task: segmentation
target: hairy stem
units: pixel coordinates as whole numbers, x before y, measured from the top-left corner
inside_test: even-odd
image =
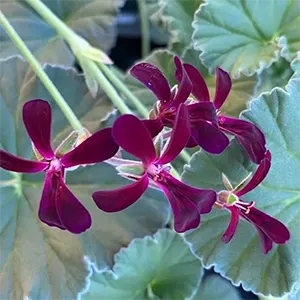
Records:
[[[147,14],[147,10],[145,0],[137,0],[138,5],[139,9],[140,19],[141,28],[142,52],[142,57],[146,57],[149,54],[150,50],[150,36],[149,23],[149,19]]]
[[[23,41],[18,34],[11,25],[7,19],[0,10],[0,23],[10,37],[13,42],[18,48],[21,53],[31,66],[39,78],[58,105],[73,128],[75,130],[81,130],[82,126],[80,122],[56,87],[50,79],[40,64]]]
[[[136,107],[138,111],[144,118],[148,118],[149,114],[148,110],[142,103],[126,86],[110,69],[109,67],[102,63],[98,63],[99,66],[102,71],[106,76],[114,85],[120,92],[124,94],[125,98],[126,96],[128,100],[130,100],[132,104]]]
[[[97,67],[97,63],[91,60],[87,62],[89,65],[89,69],[92,70],[94,77],[101,86],[116,107],[121,113],[126,114],[134,114],[127,105],[126,105],[121,97],[109,81],[104,75],[105,74],[115,85],[136,107],[142,116],[146,117],[146,109],[140,102],[124,84],[114,75],[110,69],[101,63],[99,65],[101,70]],[[61,20],[43,3],[39,0],[26,0],[56,31],[68,42],[73,50],[74,42],[76,45],[76,38],[78,38],[77,34],[75,33]],[[190,158],[189,154],[188,154],[184,149],[180,155],[187,163]],[[176,170],[173,167],[171,171],[175,177],[180,178],[180,176]],[[142,19],[147,19],[146,11],[145,10]],[[145,3],[141,4],[144,5]],[[147,114],[148,117],[148,111]]]

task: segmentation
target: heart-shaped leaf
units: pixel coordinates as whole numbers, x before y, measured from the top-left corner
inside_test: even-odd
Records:
[[[204,216],[199,229],[186,233],[185,238],[191,243],[193,251],[200,257],[206,267],[214,266],[215,270],[231,280],[236,284],[241,284],[245,290],[249,290],[266,295],[281,296],[291,291],[300,278],[300,271],[298,255],[299,250],[300,202],[300,193],[299,178],[300,174],[299,137],[300,127],[298,115],[300,108],[300,79],[293,79],[286,88],[287,92],[279,88],[264,94],[251,102],[250,109],[242,114],[243,118],[256,124],[265,134],[268,146],[272,155],[272,166],[266,179],[255,190],[242,197],[246,202],[255,201],[258,208],[283,222],[290,230],[291,238],[286,245],[275,245],[267,256],[262,253],[256,231],[248,222],[241,220],[233,240],[227,244],[222,243],[221,238],[229,222],[229,212],[215,209],[208,215]],[[191,185],[203,188],[212,188],[218,191],[224,188],[222,181],[222,172],[235,185],[256,168],[251,162],[239,144],[234,140],[231,145],[222,155],[216,156],[208,154],[203,151],[195,154],[192,158],[182,177],[184,181]]]
[[[193,40],[195,49],[201,51],[200,57],[203,63],[213,72],[217,66],[222,68],[229,72],[234,78],[238,78],[242,74],[250,76],[270,66],[273,62],[277,61],[280,55],[291,61],[295,56],[300,47],[300,21],[299,17],[300,11],[299,0],[294,0],[270,1],[260,0],[254,1],[232,0],[217,1],[211,0],[207,0],[206,3],[201,5],[195,16],[195,20],[193,24],[194,30]]]
[[[75,299],[78,293],[85,288],[90,270],[89,263],[93,263],[100,270],[112,264],[113,255],[134,238],[143,236],[154,232],[166,223],[169,213],[168,203],[159,191],[149,190],[139,202],[125,211],[114,214],[108,214],[100,211],[91,199],[92,192],[102,189],[111,189],[128,184],[126,180],[118,176],[116,171],[109,165],[104,163],[81,168],[67,174],[67,184],[89,210],[92,215],[93,224],[90,230],[78,236],[46,225],[39,220],[37,215],[43,182],[43,174],[17,174],[1,170],[0,231],[1,258],[0,273],[1,299],[22,299],[29,298],[34,300],[43,299]],[[33,155],[31,145],[22,121],[22,104],[33,98],[42,98],[48,100],[51,105],[53,114],[52,129],[53,144],[58,144],[71,130],[63,114],[39,80],[27,73],[28,67],[22,60],[14,58],[0,63],[0,126],[1,148],[22,157],[29,158]],[[85,126],[92,132],[106,125],[112,118],[106,119],[112,108],[101,92],[94,98],[88,93],[83,76],[79,76],[74,70],[47,66],[45,71]]]
[[[51,9],[53,13],[61,19],[71,28],[82,37],[86,39],[91,45],[107,52],[112,48],[115,42],[115,19],[119,8],[124,4],[124,0],[98,1],[100,0],[70,0],[66,1],[54,0],[43,0],[44,4]],[[1,9],[3,13],[8,19],[17,32],[37,58],[43,63],[50,63],[71,66],[74,62],[74,56],[65,41],[58,35],[56,31],[43,20],[25,1],[12,0],[1,3]],[[0,60],[20,53],[12,42],[2,27],[0,25]]]
[[[189,297],[194,293],[197,286],[202,275],[202,268],[200,260],[193,256],[188,246],[184,241],[181,235],[167,229],[162,229],[152,237],[147,236],[142,239],[134,239],[127,248],[121,250],[115,257],[115,264],[112,271],[107,271],[100,274],[94,273],[89,290],[83,297],[84,300],[89,300],[108,299],[112,300],[129,299],[133,300],[136,299],[163,299],[182,300]]]

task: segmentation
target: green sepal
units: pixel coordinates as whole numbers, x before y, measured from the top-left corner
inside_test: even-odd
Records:
[[[155,146],[156,157],[160,157],[161,153],[163,149],[163,138],[162,134],[159,134],[154,140],[154,148]]]
[[[122,165],[117,167],[116,169],[120,174],[133,175],[140,176],[145,172],[143,164],[136,162],[138,163],[126,164]]]
[[[56,157],[61,157],[72,150],[80,144],[85,140],[91,135],[87,129],[83,128],[82,130],[76,130],[71,132],[68,137],[64,139],[60,145],[56,148],[55,153]]]

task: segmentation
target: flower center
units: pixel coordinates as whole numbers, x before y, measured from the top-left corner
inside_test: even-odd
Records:
[[[56,172],[58,172],[62,170],[62,165],[59,159],[56,158],[50,161],[49,171]]]
[[[169,172],[171,168],[170,166],[160,166],[153,164],[151,164],[147,169],[146,171],[148,175],[152,180],[156,182],[159,181],[163,181],[164,178],[164,174]]]
[[[251,209],[255,204],[254,200],[249,203],[247,203],[241,200],[233,193],[229,191],[223,190],[218,193],[218,195],[216,203],[216,207],[223,208],[221,207],[228,206],[234,206],[238,208],[243,211],[244,211],[245,214],[249,214]]]
[[[239,209],[244,211],[245,214],[249,214],[251,210],[252,207],[254,207],[255,203],[256,202],[252,201],[249,203],[244,202],[240,200],[238,200],[238,201],[234,203],[234,206],[238,207]]]

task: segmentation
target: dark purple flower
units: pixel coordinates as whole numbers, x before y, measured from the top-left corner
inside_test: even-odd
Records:
[[[132,115],[124,115],[117,119],[113,126],[113,136],[121,148],[138,158],[142,161],[142,171],[140,175],[132,174],[125,174],[127,178],[138,180],[127,186],[115,190],[94,192],[93,198],[99,208],[107,212],[116,212],[124,209],[136,202],[143,194],[150,184],[161,189],[167,197],[173,210],[174,218],[174,227],[177,232],[183,232],[192,228],[196,228],[200,223],[200,214],[209,213],[216,200],[216,193],[211,190],[203,190],[191,187],[174,178],[169,173],[170,167],[164,166],[177,157],[185,146],[190,136],[190,130],[187,107],[182,104],[179,106],[177,115],[169,142],[161,155],[157,155],[151,136],[145,125],[139,119]],[[141,166],[140,161],[135,164]]]
[[[255,208],[254,206],[255,202],[247,203],[239,198],[252,190],[264,180],[271,166],[271,155],[269,151],[267,151],[265,157],[261,162],[259,166],[249,182],[244,187],[232,189],[228,191],[222,191],[218,193],[218,198],[215,206],[228,209],[231,214],[231,220],[229,225],[222,238],[222,242],[228,243],[232,238],[237,228],[239,220],[239,216],[254,225],[259,235],[262,247],[263,253],[266,254],[272,249],[272,243],[283,244],[289,240],[290,234],[286,226],[276,219]]]
[[[159,105],[157,107],[156,118],[160,119],[165,126],[173,127],[176,114],[179,104],[184,103],[188,106],[191,125],[191,138],[186,146],[191,147],[198,145],[208,152],[214,154],[219,154],[223,152],[229,144],[229,140],[226,134],[234,135],[239,141],[248,153],[251,160],[258,164],[263,158],[266,151],[264,135],[256,126],[249,122],[234,118],[223,116],[219,111],[226,99],[231,89],[231,80],[228,74],[220,68],[216,68],[216,89],[214,99],[211,103],[208,88],[203,78],[197,69],[189,64],[182,64],[177,55],[174,59],[176,67],[175,77],[179,84],[178,89],[171,90],[167,80],[158,68],[151,64],[147,63],[141,63],[134,66],[130,71],[131,75],[140,81],[153,92],[159,101]],[[189,97],[191,92],[193,98]]]
[[[83,232],[91,226],[91,218],[89,213],[72,192],[67,187],[64,180],[65,170],[72,167],[85,164],[91,164],[103,161],[113,156],[118,151],[118,146],[111,137],[111,128],[107,128],[97,132],[92,135],[71,151],[61,157],[57,157],[53,151],[51,145],[51,121],[52,117],[51,108],[48,102],[38,99],[24,103],[23,109],[23,120],[28,134],[34,146],[43,158],[43,161],[35,161],[27,160],[13,155],[3,150],[0,150],[0,167],[10,171],[24,173],[33,173],[45,171],[46,175],[38,214],[41,221],[49,225],[64,229],[76,234]]]

